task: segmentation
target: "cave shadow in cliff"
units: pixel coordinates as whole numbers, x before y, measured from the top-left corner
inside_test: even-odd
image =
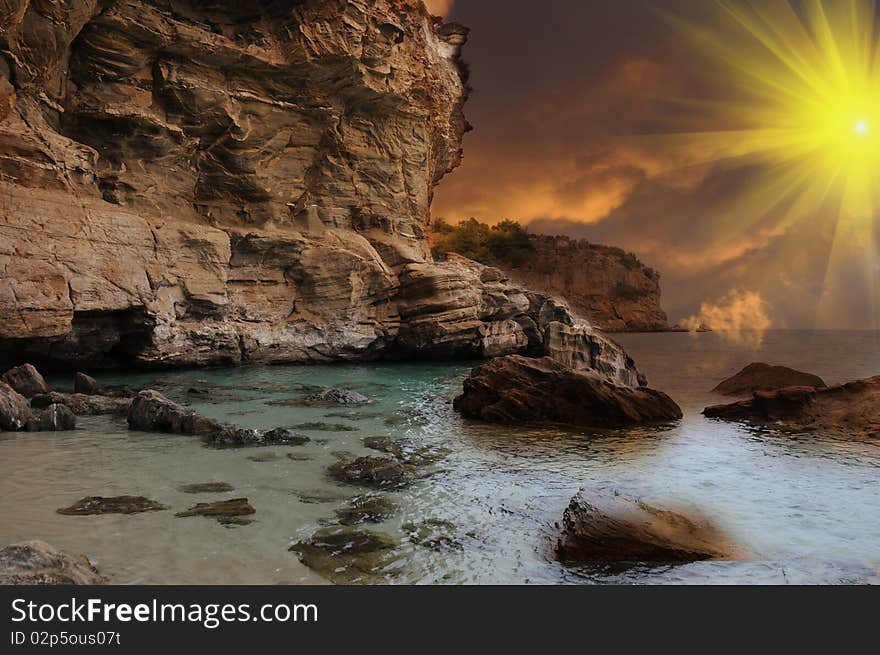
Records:
[[[25,363],[30,363],[45,371],[69,372],[72,368],[78,366],[89,370],[132,369],[142,368],[141,355],[151,346],[154,321],[142,307],[113,311],[96,311],[74,312],[70,333],[61,337],[35,338],[1,341],[0,346],[0,371]]]

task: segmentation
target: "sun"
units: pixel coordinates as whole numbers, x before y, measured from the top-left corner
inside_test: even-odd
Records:
[[[643,135],[653,147],[679,148],[678,161],[712,170],[715,175],[726,175],[740,185],[726,206],[713,206],[709,227],[723,243],[754,242],[773,237],[779,244],[778,270],[764,271],[767,284],[789,277],[784,258],[797,259],[806,248],[805,239],[822,239],[828,261],[815,263],[814,269],[824,274],[816,310],[816,325],[835,324],[837,308],[860,275],[860,288],[870,289],[871,296],[860,301],[873,312],[875,326],[880,328],[880,17],[877,0],[710,0],[689,17],[682,12],[667,16],[700,65],[701,87],[708,90],[701,97],[672,99],[681,107],[679,122],[668,134]]]

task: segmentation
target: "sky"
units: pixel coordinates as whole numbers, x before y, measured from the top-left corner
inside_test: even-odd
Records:
[[[472,29],[463,57],[470,64],[473,92],[465,111],[475,130],[465,137],[463,165],[437,187],[432,215],[454,222],[471,216],[490,223],[510,218],[527,225],[532,232],[567,235],[629,249],[662,274],[663,302],[672,322],[709,316],[719,323],[731,320],[781,328],[877,328],[874,218],[853,227],[836,220],[838,210],[819,199],[806,210],[789,192],[773,182],[776,170],[761,156],[730,158],[731,144],[719,146],[727,155],[718,158],[713,140],[658,137],[731,129],[739,116],[731,109],[716,111],[739,87],[675,25],[679,17],[702,26],[718,19],[706,0],[455,0],[431,0],[432,9]],[[798,221],[790,216],[797,204]]]

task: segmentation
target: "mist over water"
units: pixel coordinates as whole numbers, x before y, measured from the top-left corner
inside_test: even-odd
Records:
[[[41,538],[64,550],[88,554],[116,583],[322,583],[327,578],[304,566],[287,547],[323,526],[336,524],[334,511],[365,490],[330,481],[325,470],[341,455],[377,455],[363,446],[363,437],[390,436],[449,449],[450,455],[431,469],[433,474],[401,492],[386,492],[401,509],[393,519],[368,528],[386,533],[400,543],[392,566],[364,581],[378,583],[825,583],[880,582],[880,444],[837,440],[818,435],[787,436],[706,420],[698,413],[707,405],[725,401],[708,390],[752,361],[783,364],[821,375],[830,383],[880,374],[880,334],[871,332],[770,332],[759,343],[730,341],[717,334],[653,334],[617,336],[657,388],[668,392],[682,407],[686,417],[675,426],[605,433],[506,428],[463,421],[449,404],[470,368],[468,364],[359,365],[211,370],[105,377],[100,382],[148,386],[158,379],[171,397],[189,400],[196,411],[243,426],[265,428],[319,422],[350,426],[354,431],[308,431],[313,442],[303,447],[226,450],[208,449],[196,438],[128,432],[123,418],[81,418],[75,433],[0,434],[0,544]],[[695,507],[753,555],[749,562],[711,563],[611,571],[598,568],[564,568],[551,559],[557,524],[571,497],[583,486],[617,491],[663,505]],[[172,507],[170,511],[128,516],[66,517],[54,512],[87,495],[143,495]],[[206,518],[175,518],[173,514],[200,502],[246,496],[257,510],[253,525],[230,528]],[[346,387],[371,397],[373,404],[359,408],[266,404],[300,396],[303,384]],[[412,543],[402,525],[428,519],[449,521],[457,547],[436,550]],[[182,485],[213,481],[231,483],[235,492],[207,496],[182,493]],[[210,395],[186,393],[191,387],[209,390]]]

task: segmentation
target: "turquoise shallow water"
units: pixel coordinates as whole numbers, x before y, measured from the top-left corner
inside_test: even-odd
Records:
[[[88,554],[119,583],[322,583],[327,579],[301,564],[289,545],[334,522],[334,511],[363,491],[332,482],[324,472],[340,452],[375,455],[360,442],[366,436],[406,437],[418,443],[447,447],[451,454],[411,488],[392,494],[401,512],[376,527],[400,542],[396,564],[369,582],[408,583],[808,583],[877,582],[880,578],[880,444],[847,442],[818,436],[782,436],[709,421],[698,414],[705,405],[722,401],[707,390],[751,361],[783,363],[822,375],[831,383],[880,373],[880,334],[853,332],[769,332],[763,338],[732,341],[719,335],[651,334],[618,336],[657,388],[667,391],[682,405],[686,417],[675,427],[603,434],[504,428],[463,421],[449,404],[471,366],[463,363],[255,368],[109,376],[100,381],[144,386],[159,382],[170,396],[188,400],[197,411],[244,426],[271,427],[323,422],[350,426],[351,431],[309,431],[314,442],[300,448],[213,450],[193,438],[128,432],[123,420],[109,417],[83,418],[72,434],[0,434],[0,543],[39,538],[64,549]],[[750,561],[611,571],[562,568],[549,557],[557,522],[571,497],[582,486],[614,490],[663,504],[694,506],[721,526],[752,555]],[[130,516],[66,517],[54,513],[85,495],[144,495],[171,506],[173,511]],[[257,510],[253,525],[229,528],[204,518],[177,519],[172,514],[199,501],[246,495]],[[271,405],[266,403],[301,396],[303,385],[339,386],[359,390],[374,401],[360,409]],[[411,543],[401,525],[426,519],[451,521],[460,548],[433,550]],[[206,497],[181,493],[180,485],[211,481],[233,483],[235,493]],[[186,393],[191,386],[212,391],[210,398]],[[274,461],[255,462],[250,457],[278,454]]]

